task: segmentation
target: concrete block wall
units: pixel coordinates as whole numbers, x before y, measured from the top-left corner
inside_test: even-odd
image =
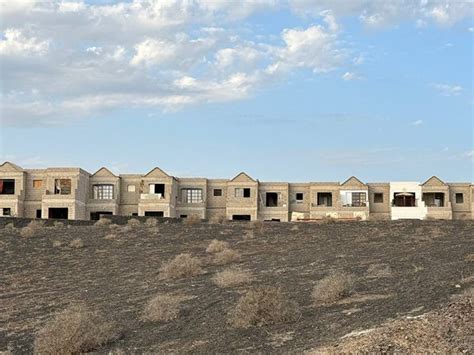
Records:
[[[155,168],[146,174],[129,174],[115,175],[103,167],[92,175],[79,168],[23,169],[11,163],[0,164],[0,179],[15,179],[15,195],[0,195],[0,215],[4,208],[10,208],[13,216],[35,218],[39,209],[43,218],[47,218],[49,208],[68,208],[68,219],[90,219],[90,212],[110,211],[115,215],[128,215],[137,214],[142,217],[148,211],[161,211],[165,217],[175,217],[196,215],[204,219],[231,219],[235,215],[248,215],[253,220],[273,220],[288,221],[295,217],[306,219],[317,219],[329,216],[336,218],[393,219],[393,210],[390,183],[364,183],[353,177],[342,183],[336,182],[284,183],[260,182],[244,173],[240,173],[232,179],[176,178],[167,174],[159,168]],[[425,218],[444,219],[472,219],[474,215],[474,186],[470,183],[445,183],[433,176],[423,184],[415,183],[404,185],[416,190],[418,199],[423,192],[441,192],[445,194],[445,207],[428,207]],[[368,191],[368,206],[362,207],[342,206],[341,192]],[[112,184],[114,188],[114,198],[110,200],[94,200],[93,189],[94,184]],[[61,178],[71,179],[71,195],[54,195],[54,181]],[[202,201],[195,203],[188,203],[182,199],[182,189],[197,188],[202,189]],[[150,194],[148,186],[152,183],[165,183],[165,194],[162,199]],[[317,195],[321,192],[332,192],[332,206],[317,206]],[[266,206],[266,192],[274,192],[278,194],[278,207]],[[235,189],[250,188],[250,197],[237,196]],[[374,197],[377,192],[383,194],[383,202],[375,202]],[[296,193],[303,193],[303,201],[296,201]],[[33,180],[43,180],[42,186],[34,186]],[[456,202],[456,194],[463,194],[462,202]],[[216,189],[222,190],[220,194],[213,194]]]

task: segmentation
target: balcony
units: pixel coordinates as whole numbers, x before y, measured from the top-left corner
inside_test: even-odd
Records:
[[[140,195],[140,199],[143,200],[166,200],[166,196],[160,193],[143,193],[141,194]]]

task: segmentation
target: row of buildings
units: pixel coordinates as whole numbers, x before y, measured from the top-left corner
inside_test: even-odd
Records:
[[[434,176],[423,183],[413,182],[365,183],[353,176],[343,182],[311,182],[305,183],[261,182],[244,173],[240,173],[232,179],[180,178],[171,176],[159,168],[155,168],[146,174],[114,174],[105,167],[92,174],[80,168],[25,169],[6,161],[0,167],[0,215],[36,218],[85,219],[99,219],[101,214],[176,217],[184,218],[195,214],[203,219],[254,220],[271,221],[311,220],[329,217],[343,219],[474,219],[474,185],[470,183],[447,183]]]

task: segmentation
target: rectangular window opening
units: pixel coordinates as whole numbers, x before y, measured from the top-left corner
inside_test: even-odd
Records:
[[[110,184],[101,184],[99,185],[94,185],[93,188],[94,199],[103,200],[109,200],[114,198],[114,185]]]
[[[36,212],[36,218],[42,218],[42,211],[41,209],[37,209]]]
[[[182,189],[182,198],[184,203],[192,203],[190,204],[196,203],[200,203],[203,201],[202,198],[202,189],[197,189],[190,188],[186,189]]]
[[[463,194],[464,193],[456,193],[455,196],[455,200],[457,204],[461,204],[464,203]]]
[[[42,188],[43,184],[43,180],[33,180],[33,187],[34,189],[38,189]]]
[[[3,208],[3,216],[11,216],[11,208]]]
[[[296,193],[296,202],[298,203],[302,203],[304,199],[304,194],[302,193]]]
[[[15,193],[15,180],[13,179],[0,179],[0,194],[11,195]]]
[[[155,217],[164,217],[164,212],[162,211],[145,211],[144,215],[146,216]]]
[[[332,207],[332,193],[317,193],[317,205],[320,206],[328,207]]]
[[[222,196],[222,189],[214,189],[213,192],[213,196],[217,197]]]
[[[383,193],[374,193],[374,203],[383,203]]]
[[[54,195],[55,194],[63,195],[67,195],[71,194],[71,179],[55,179]]]
[[[364,192],[353,192],[352,195],[352,206],[355,207],[364,207],[367,205],[366,200],[366,193]]]
[[[49,208],[48,211],[48,218],[53,219],[68,219],[68,208]]]
[[[266,195],[266,207],[277,207],[278,205],[278,193],[274,192],[267,192]]]

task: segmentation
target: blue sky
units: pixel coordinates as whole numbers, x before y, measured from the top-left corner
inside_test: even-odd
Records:
[[[263,181],[343,181],[352,174],[367,182],[398,180],[423,181],[435,174],[447,181],[473,181],[473,32],[473,2],[451,1],[396,1],[354,0],[350,2],[297,0],[196,1],[119,1],[6,2],[1,4],[0,40],[1,92],[0,160],[10,160],[26,168],[53,166],[80,166],[92,173],[104,165],[119,173],[144,173],[157,165],[172,175],[229,178],[243,171]]]

